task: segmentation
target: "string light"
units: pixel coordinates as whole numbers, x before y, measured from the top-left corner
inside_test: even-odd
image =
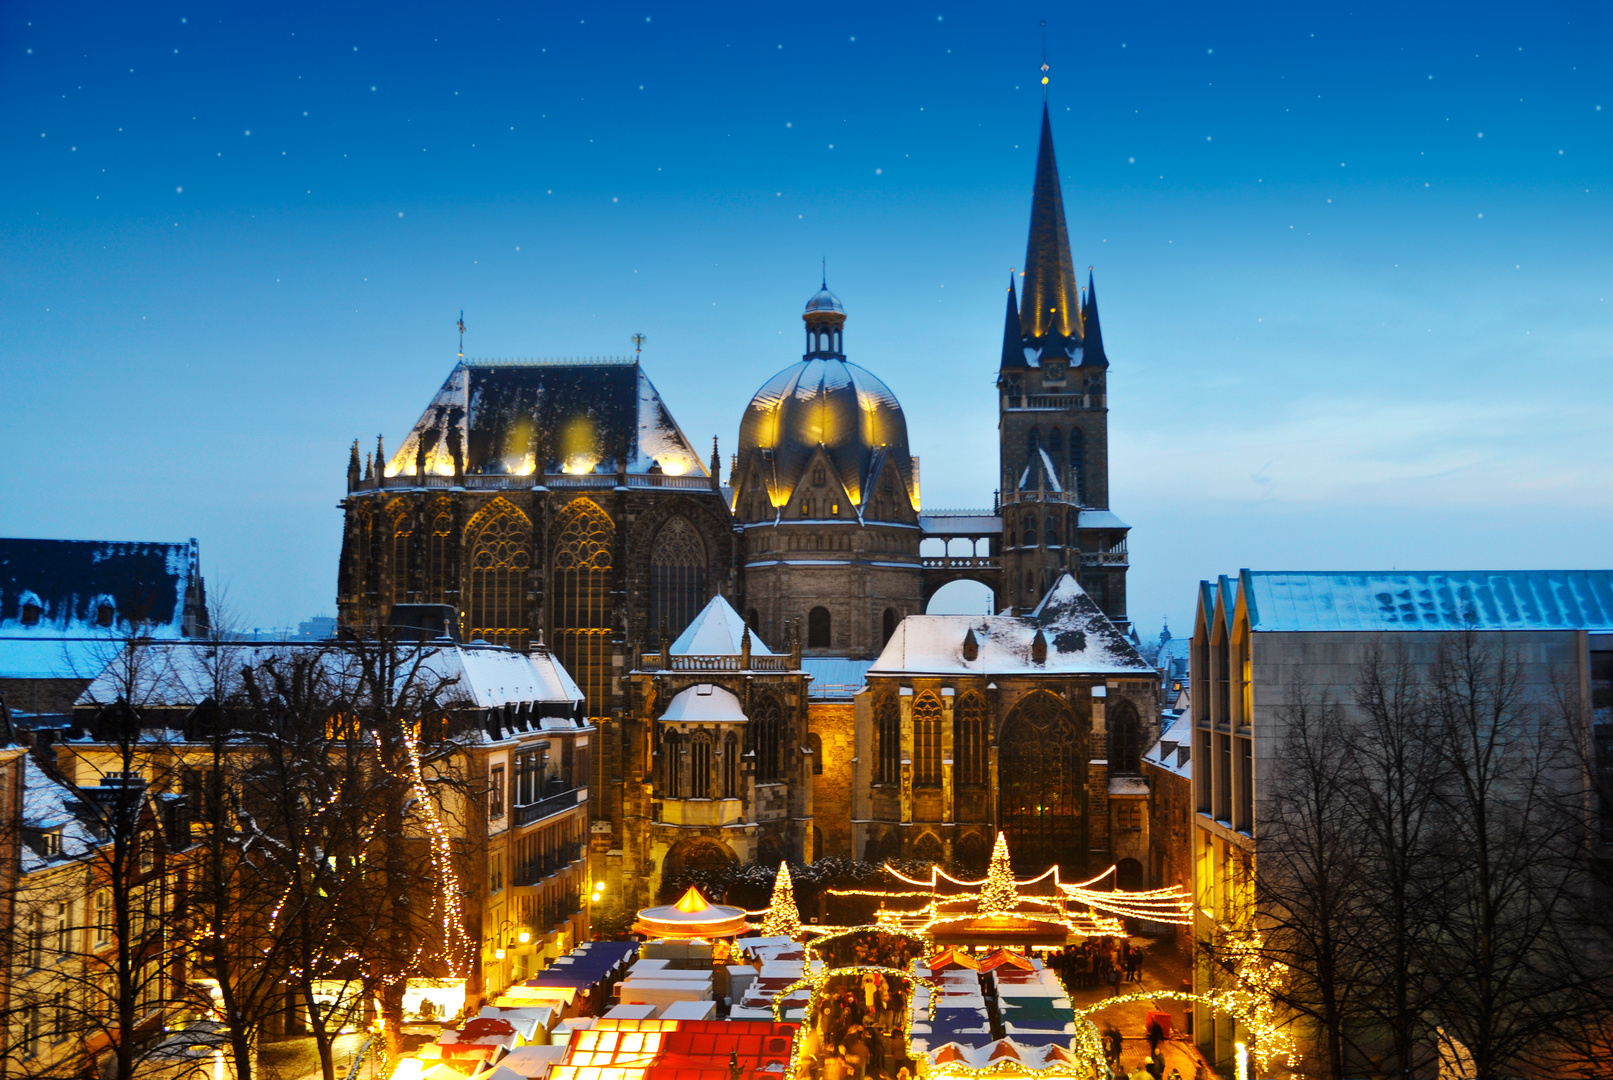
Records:
[[[774,885],[770,905],[759,929],[761,936],[796,938],[800,936],[802,926],[798,907],[793,894],[793,881],[786,863],[781,861]]]

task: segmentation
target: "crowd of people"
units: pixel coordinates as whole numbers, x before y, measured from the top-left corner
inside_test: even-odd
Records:
[[[1067,986],[1076,989],[1109,988],[1111,996],[1119,996],[1122,982],[1141,982],[1143,951],[1132,947],[1129,938],[1105,936],[1086,939],[1076,945],[1068,945],[1058,953],[1051,954],[1047,961],[1063,978]]]
[[[914,1073],[914,1062],[906,1057],[904,1033],[910,985],[874,971],[850,971],[832,976],[814,1000],[814,1007],[803,1029],[802,1063],[805,1075],[813,1080],[908,1080]],[[883,966],[880,958],[872,957],[864,963]]]
[[[910,964],[921,955],[922,950],[919,944],[907,938],[879,931],[854,932],[823,942],[818,951],[829,967],[880,966],[906,971]]]

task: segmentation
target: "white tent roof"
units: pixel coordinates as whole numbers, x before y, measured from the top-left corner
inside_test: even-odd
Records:
[[[745,630],[744,620],[719,594],[708,603],[672,645],[670,651],[675,654],[710,655],[741,655],[742,638]],[[751,637],[751,651],[753,655],[764,656],[774,655],[753,631]]]
[[[709,684],[700,684],[681,691],[673,698],[661,719],[668,722],[685,721],[720,721],[743,722],[747,719],[737,696],[725,689]]]

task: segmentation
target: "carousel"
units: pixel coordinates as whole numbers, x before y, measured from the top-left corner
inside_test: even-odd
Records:
[[[632,931],[652,940],[712,940],[742,936],[749,932],[744,910],[734,907],[712,904],[692,885],[675,904],[641,909]]]

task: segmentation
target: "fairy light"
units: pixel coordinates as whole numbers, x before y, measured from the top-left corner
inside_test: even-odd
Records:
[[[759,930],[760,935],[795,938],[801,935],[801,923],[799,911],[793,892],[793,880],[786,863],[781,862],[775,881],[770,904]]]
[[[457,977],[464,975],[472,948],[460,899],[461,893],[451,838],[443,823],[436,804],[427,791],[419,750],[418,729],[404,724],[402,732],[408,767],[407,781],[415,794],[416,802],[430,834],[432,863],[440,885],[435,897],[440,908],[444,937],[443,944],[450,975]]]
[[[991,856],[986,877],[979,893],[979,911],[986,915],[1007,915],[1015,913],[1019,906],[1018,895],[1012,870],[1005,833],[1000,831],[997,836]]]

